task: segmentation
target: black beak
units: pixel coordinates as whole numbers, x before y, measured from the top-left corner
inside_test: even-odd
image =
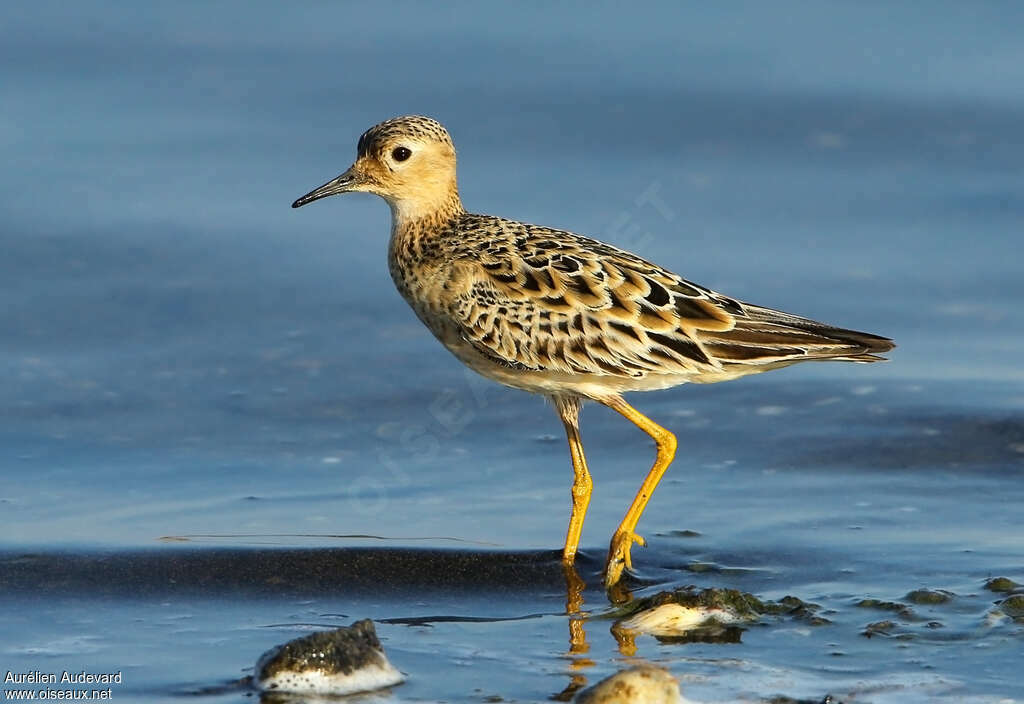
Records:
[[[334,179],[295,200],[291,207],[297,208],[319,199],[333,195],[348,192],[355,190],[364,180],[358,172],[352,167]]]

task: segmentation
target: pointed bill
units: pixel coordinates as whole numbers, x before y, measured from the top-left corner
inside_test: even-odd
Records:
[[[291,207],[297,208],[322,198],[355,190],[362,184],[365,179],[351,166],[347,171],[330,181],[295,200]]]

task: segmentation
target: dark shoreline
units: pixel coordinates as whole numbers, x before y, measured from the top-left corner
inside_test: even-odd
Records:
[[[57,595],[143,597],[166,595],[326,596],[333,594],[421,594],[428,589],[448,592],[535,592],[539,590],[563,590],[565,584],[558,551],[493,551],[416,548],[214,548],[174,547],[110,551],[0,551],[0,596],[53,596]],[[582,574],[598,573],[600,563],[583,556],[578,566]]]

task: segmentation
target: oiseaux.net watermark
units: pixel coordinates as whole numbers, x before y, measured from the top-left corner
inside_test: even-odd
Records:
[[[53,700],[72,701],[113,700],[118,685],[124,684],[122,671],[111,672],[69,671],[70,670],[48,671],[33,670],[20,672],[7,670],[3,677],[2,701],[49,701]]]

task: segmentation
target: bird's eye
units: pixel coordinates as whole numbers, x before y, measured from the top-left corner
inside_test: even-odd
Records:
[[[407,160],[411,155],[411,150],[405,147],[401,146],[396,148],[392,151],[391,155],[394,160],[400,162]]]

